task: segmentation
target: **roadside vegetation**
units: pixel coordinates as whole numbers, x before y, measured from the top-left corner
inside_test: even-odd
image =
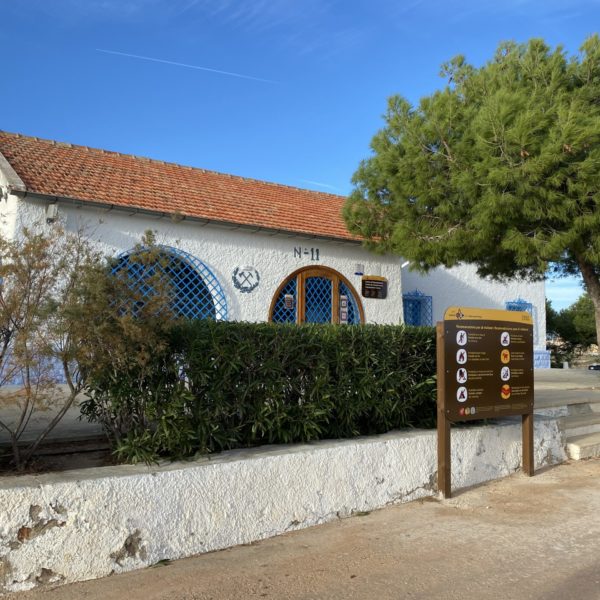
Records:
[[[600,358],[597,354],[597,343],[593,304],[588,294],[584,293],[570,306],[557,312],[553,307],[550,301],[546,299],[546,320],[548,340],[548,347],[552,350],[553,366],[561,366],[564,361],[571,363],[582,359],[584,355],[591,355],[592,359],[594,353],[590,353],[590,349],[595,349],[596,361]]]

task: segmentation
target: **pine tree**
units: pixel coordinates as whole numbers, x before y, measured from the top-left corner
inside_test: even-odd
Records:
[[[597,333],[600,329],[600,39],[596,34],[585,41],[578,56],[569,58],[561,46],[553,49],[537,38],[525,44],[502,43],[491,60],[478,69],[459,56],[442,66],[442,76],[448,80],[445,88],[421,99],[415,108],[401,96],[390,97],[384,127],[372,140],[373,155],[361,163],[353,179],[355,187],[343,211],[350,231],[364,237],[371,249],[399,254],[413,262],[413,267],[425,272],[439,264],[449,267],[464,263],[476,264],[479,274],[501,280],[518,275],[532,280],[543,279],[549,269],[561,274],[581,273],[594,307]]]

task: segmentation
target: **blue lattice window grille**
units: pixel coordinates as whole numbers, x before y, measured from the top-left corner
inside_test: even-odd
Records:
[[[296,277],[287,283],[281,290],[275,302],[272,313],[272,321],[278,323],[295,323],[297,319],[297,286]],[[286,296],[291,296],[293,300],[286,305]]]
[[[524,311],[529,312],[533,317],[533,304],[521,298],[516,299],[511,301],[507,301],[505,304],[506,310],[513,311]]]
[[[331,322],[332,314],[332,280],[326,277],[316,276],[318,277],[308,277],[305,281],[305,321],[308,323],[327,323]]]
[[[118,257],[117,263],[113,269],[113,274],[126,269],[130,288],[144,297],[150,297],[154,292],[152,282],[156,276],[166,279],[173,295],[172,308],[180,316],[193,319],[197,318],[204,319],[227,320],[227,304],[225,295],[216,277],[204,263],[192,255],[176,248],[159,245],[159,253],[156,261],[151,264],[144,264],[144,261],[136,260],[137,251],[125,253]]]
[[[514,300],[505,302],[505,306],[506,310],[513,311],[525,311],[530,313],[532,317],[534,324],[533,335],[534,339],[534,343],[536,346],[539,342],[539,333],[535,323],[536,310],[533,304],[519,297]]]
[[[347,324],[360,324],[360,314],[355,296],[347,287],[344,282],[340,281],[339,284],[339,295],[342,296],[343,295],[347,297],[348,301],[348,315]]]
[[[426,295],[418,290],[403,294],[403,306],[404,320],[405,324],[415,326],[431,326],[433,322],[432,297]]]

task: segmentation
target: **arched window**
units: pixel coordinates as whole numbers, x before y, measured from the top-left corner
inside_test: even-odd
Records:
[[[418,290],[403,294],[403,307],[404,323],[408,325],[417,326],[431,326],[433,321],[432,310],[432,297],[426,295]]]
[[[146,261],[136,260],[137,251],[127,252],[118,257],[113,273],[127,269],[130,289],[134,289],[144,297],[150,296],[153,291],[152,282],[157,274],[161,280],[166,280],[173,294],[172,307],[176,313],[182,317],[219,320],[227,320],[227,301],[218,280],[207,266],[197,258],[181,250],[165,246],[159,246],[157,259],[149,265]]]
[[[269,321],[280,323],[324,323],[357,324],[364,322],[364,312],[358,294],[348,280],[335,270],[325,267],[306,267],[293,273],[285,279],[276,292],[272,301],[269,314]]]

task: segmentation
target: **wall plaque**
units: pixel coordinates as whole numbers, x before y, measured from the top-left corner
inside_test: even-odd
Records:
[[[385,299],[387,295],[388,282],[386,278],[373,275],[366,275],[362,277],[362,296],[366,298],[381,299]]]
[[[339,302],[339,324],[348,324],[348,295],[340,295]]]
[[[294,309],[294,296],[291,294],[285,294],[284,299],[284,306],[286,310],[290,310]]]

